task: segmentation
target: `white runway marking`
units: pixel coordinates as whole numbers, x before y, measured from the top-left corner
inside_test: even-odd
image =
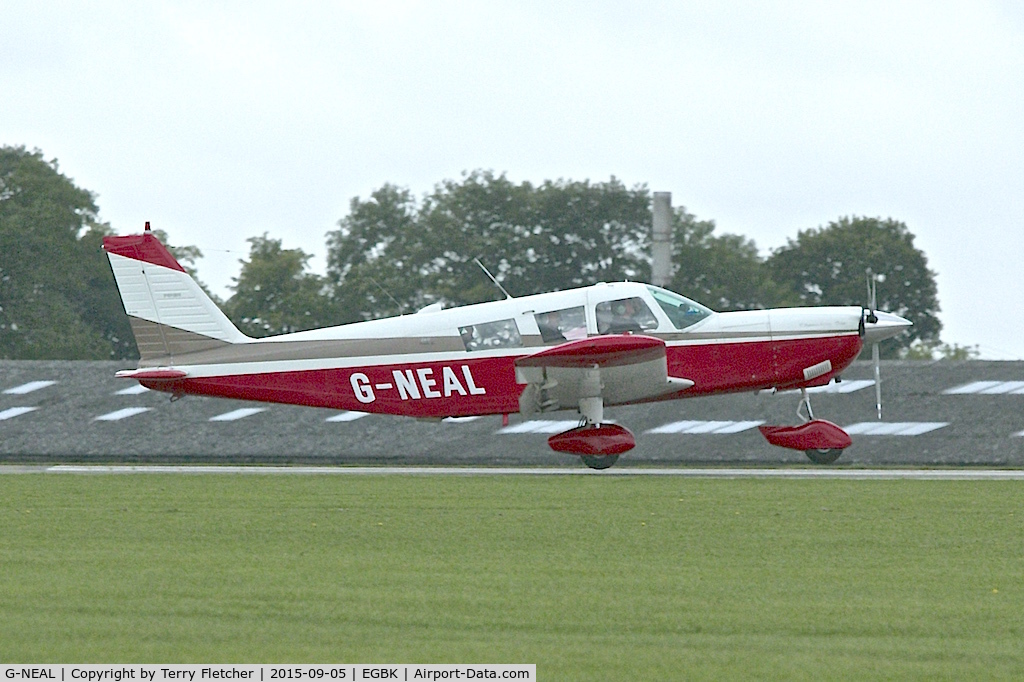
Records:
[[[1024,394],[1024,381],[976,381],[945,390],[943,393],[948,395],[963,394],[982,394],[989,395],[1012,394]]]
[[[0,421],[2,421],[16,417],[33,411],[39,408],[33,406],[31,407],[15,407],[9,408],[0,412]]]
[[[761,425],[765,421],[698,421],[690,420],[670,423],[647,431],[645,433],[658,434],[729,434],[738,433]]]
[[[368,416],[368,413],[356,411],[346,411],[325,419],[325,421],[334,423],[339,422],[349,422]]]
[[[151,408],[145,407],[130,407],[95,417],[93,421],[116,421],[120,420],[150,411]]]
[[[22,395],[44,388],[48,387],[57,383],[56,381],[44,380],[39,381],[35,381],[7,389],[2,392],[5,394]]]
[[[847,433],[851,435],[916,436],[948,426],[949,422],[861,422],[844,427]]]
[[[808,388],[807,392],[812,393],[843,394],[852,393],[874,385],[874,380],[846,380],[838,383],[831,381],[828,385]],[[780,391],[776,394],[783,395],[797,393],[800,391],[794,390]]]
[[[497,433],[502,434],[545,433],[557,433],[574,428],[579,425],[579,419],[575,420],[563,420],[559,421],[545,420],[530,420],[514,425],[502,428]]]
[[[470,476],[602,476],[608,477],[667,476],[696,478],[807,479],[890,480],[904,479],[927,480],[1024,480],[1024,470],[1004,469],[835,469],[813,468],[617,468],[600,471],[585,468],[481,467],[410,467],[254,466],[128,465],[118,466],[84,465],[56,465],[39,467],[17,466],[0,466],[0,473],[109,474],[182,474],[341,475]]]
[[[234,421],[239,420],[259,413],[264,411],[268,408],[240,408],[235,410],[212,417],[207,420],[211,422]]]

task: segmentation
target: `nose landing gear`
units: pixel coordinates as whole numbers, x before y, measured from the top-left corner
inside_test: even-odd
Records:
[[[803,451],[814,464],[830,464],[836,461],[844,449],[852,445],[852,439],[843,429],[831,422],[821,419],[815,419],[806,389],[801,389],[801,398],[797,408],[797,415],[805,423],[795,426],[774,426],[762,425],[759,429],[768,442],[776,446]]]

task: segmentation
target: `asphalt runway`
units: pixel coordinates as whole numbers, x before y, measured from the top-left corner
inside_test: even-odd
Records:
[[[551,451],[546,439],[577,424],[577,417],[569,410],[525,417],[514,413],[506,427],[498,415],[427,422],[387,415],[197,397],[171,402],[164,394],[115,378],[124,362],[0,361],[0,463],[12,465],[153,465],[365,467],[519,467],[556,469],[561,473],[582,468],[575,456]],[[855,442],[829,470],[948,469],[963,466],[973,470],[1024,469],[1024,362],[927,362],[887,361],[883,368],[884,421],[877,420],[872,364],[858,361],[846,371],[842,382],[812,390],[816,414],[850,431]],[[795,424],[798,393],[736,393],[695,399],[608,408],[608,417],[636,434],[636,448],[623,456],[610,475],[634,475],[636,469],[813,469],[804,453],[771,446],[759,433],[759,424]]]
[[[398,467],[258,466],[124,465],[82,465],[14,466],[0,466],[0,474],[72,474],[85,475],[170,474],[191,475],[214,474],[276,475],[421,476],[598,476],[608,477],[671,476],[692,478],[805,479],[894,480],[1024,480],[1024,469],[940,469],[918,468],[867,469],[809,468],[615,468],[599,471],[584,468],[502,467]]]

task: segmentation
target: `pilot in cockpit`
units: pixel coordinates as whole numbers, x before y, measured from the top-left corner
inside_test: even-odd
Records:
[[[621,300],[604,302],[597,305],[596,310],[599,334],[609,334],[633,332],[643,332],[641,321],[642,313],[638,308],[637,303],[634,299],[623,299]],[[649,311],[644,311],[649,316]]]

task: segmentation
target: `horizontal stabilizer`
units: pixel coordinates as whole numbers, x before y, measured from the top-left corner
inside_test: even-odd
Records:
[[[184,378],[187,376],[186,372],[180,370],[165,368],[151,369],[124,370],[116,372],[116,377],[121,378],[127,378],[141,380],[175,380]]]

